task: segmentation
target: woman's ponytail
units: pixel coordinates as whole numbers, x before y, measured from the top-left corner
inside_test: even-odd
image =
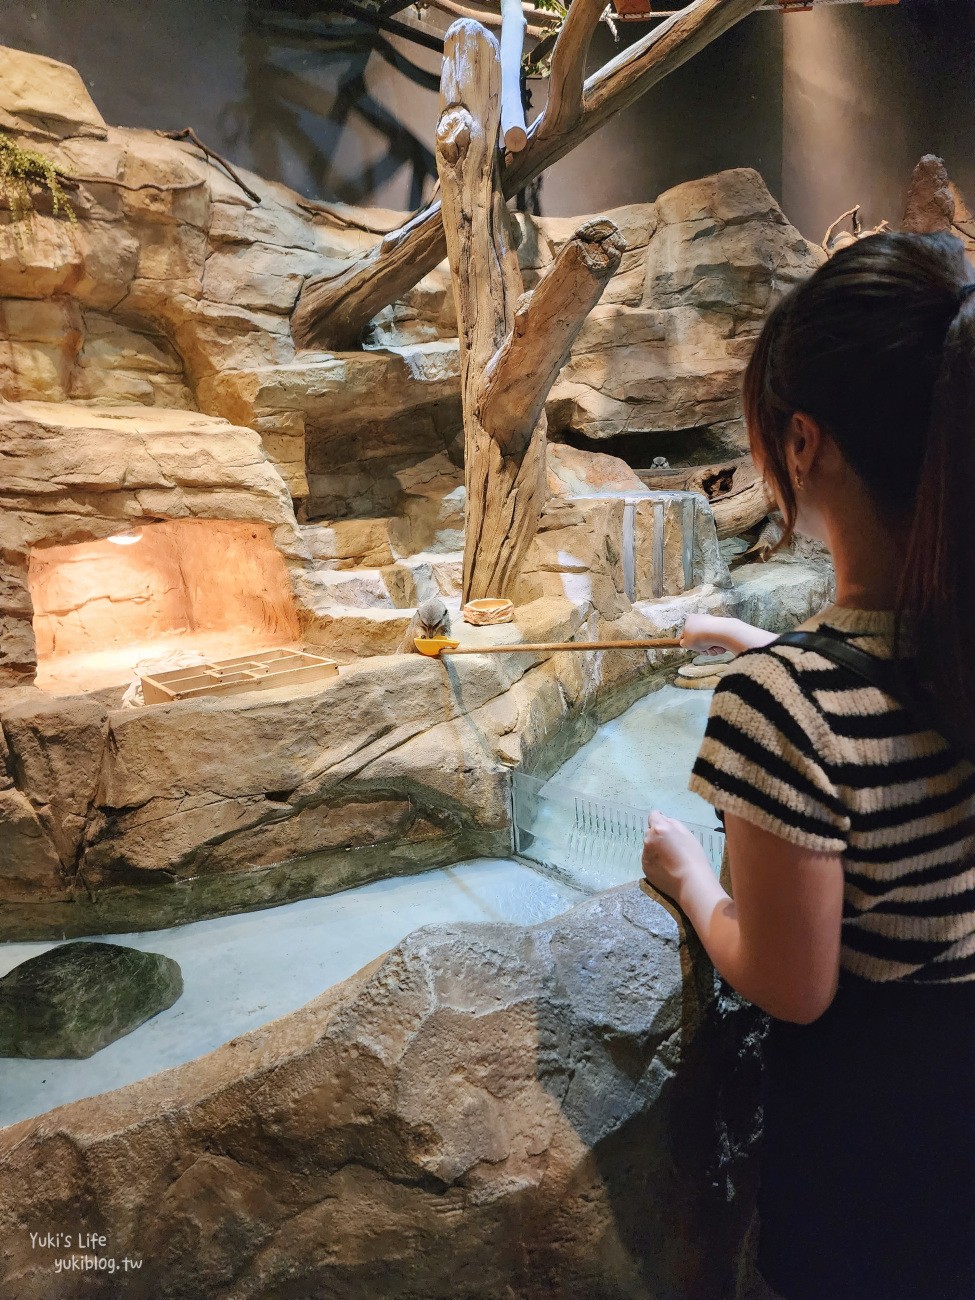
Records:
[[[945,338],[940,370],[934,388],[925,451],[897,598],[894,652],[902,651],[904,623],[909,616],[916,626],[915,661],[950,733],[962,738],[975,738],[975,288],[975,284],[960,289],[960,305]]]

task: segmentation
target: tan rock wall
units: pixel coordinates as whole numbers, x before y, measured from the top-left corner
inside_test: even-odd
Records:
[[[547,408],[551,432],[571,430],[599,440],[623,433],[669,433],[714,427],[731,455],[744,446],[734,427],[740,419],[740,378],[761,322],[771,305],[788,288],[810,274],[825,256],[788,223],[756,171],[740,168],[679,186],[660,196],[652,207],[631,209],[633,252],[588,320],[550,396]]]
[[[35,660],[28,567],[32,550],[98,540],[141,523],[170,518],[246,521],[268,526],[276,549],[293,564],[306,558],[287,488],[266,457],[257,433],[196,413],[145,408],[90,409],[81,405],[44,402],[0,405],[0,619],[4,632],[0,654],[0,681],[32,673]],[[213,551],[212,559],[233,564],[242,558],[229,533],[224,534],[224,551]],[[262,578],[252,572],[248,578],[260,592]]]
[[[32,550],[27,580],[34,612],[33,623],[39,660],[147,641],[169,632],[220,631],[255,635],[269,645],[298,640],[299,625],[287,569],[265,524],[195,519],[143,525],[136,544],[120,546],[108,540]]]

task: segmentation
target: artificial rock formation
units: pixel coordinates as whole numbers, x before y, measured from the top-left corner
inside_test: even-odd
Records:
[[[328,684],[303,696],[287,689],[125,710],[92,695],[58,699],[33,688],[0,692],[0,895],[8,937],[37,938],[149,928],[338,891],[366,881],[510,849],[510,769],[550,770],[605,719],[668,679],[681,651],[467,656],[445,662],[404,654],[357,659]],[[464,643],[621,639],[675,635],[690,611],[734,615],[779,631],[794,626],[827,603],[833,590],[830,567],[793,556],[738,566],[734,583],[707,581],[702,567],[697,587],[672,595],[686,553],[694,566],[725,564],[701,533],[688,551],[665,549],[679,573],[665,569],[660,596],[647,589],[657,574],[635,568],[633,601],[621,589],[627,578],[612,537],[622,537],[624,501],[563,502],[585,528],[541,528],[514,622],[502,628],[471,628],[453,619]],[[566,553],[591,526],[605,539],[591,555]],[[395,628],[401,641],[410,622]]]
[[[654,688],[673,669],[674,653],[525,656],[443,664],[404,658],[419,602],[441,597],[455,616],[460,600],[465,503],[459,351],[448,269],[441,265],[377,318],[366,351],[295,353],[290,317],[306,276],[351,266],[396,214],[327,211],[251,174],[229,175],[189,142],[105,125],[73,70],[14,51],[0,85],[0,130],[50,158],[66,178],[77,222],[55,216],[41,191],[30,227],[0,222],[0,462],[0,615],[8,692],[0,692],[0,891],[12,933],[101,933],[333,891],[359,881],[509,847],[508,769],[536,763],[553,738]],[[567,435],[701,429],[716,437],[738,418],[734,388],[758,314],[810,255],[753,172],[731,172],[610,215],[627,247],[548,404],[548,420]],[[239,535],[259,526],[274,543],[304,641],[343,660],[341,677],[305,698],[288,691],[121,710],[122,681],[95,694],[53,697],[33,689],[33,616],[52,645],[61,620],[84,628],[89,603],[59,580],[35,610],[30,597],[31,551],[40,576],[46,549],[100,542],[133,526],[181,537],[216,524]],[[650,492],[622,460],[552,444],[538,500],[550,495],[515,589],[520,608],[504,636],[525,641],[672,636],[689,611],[744,612],[773,628],[816,611],[830,594],[828,572],[786,560],[728,570],[708,501],[687,491]],[[518,259],[529,290],[572,254],[574,222],[519,220]],[[695,0],[692,18],[651,41],[640,76],[674,65],[689,31],[709,36],[748,6]],[[579,61],[594,6],[577,4],[563,53]],[[549,124],[568,126],[575,111],[568,98]],[[469,644],[503,629],[464,629]]]
[[[657,452],[671,456],[674,462],[728,459],[748,449],[741,420],[740,386],[743,370],[766,313],[780,296],[819,266],[826,255],[787,221],[759,175],[751,169],[737,169],[677,186],[653,202],[612,209],[601,215],[618,228],[625,247],[620,263],[580,332],[546,404],[550,437],[583,436],[593,448],[602,440],[641,435],[632,455],[646,458],[639,468],[648,468]],[[400,348],[458,332],[445,271],[441,268],[427,275],[395,308],[384,310],[373,324],[374,340]],[[533,290],[577,229],[595,217],[539,218],[519,215],[518,260],[526,287]]]
[[[788,223],[757,173],[750,169],[740,169],[678,186],[651,204],[624,210],[623,232],[628,248],[619,274],[587,321],[547,405],[551,431],[572,431],[593,439],[615,438],[622,434],[685,435],[688,449],[707,451],[698,459],[720,460],[748,449],[741,424],[740,389],[742,373],[764,317],[780,295],[812,272],[824,257]],[[666,454],[681,443],[673,437],[644,440],[645,469],[657,447]]]
[[[112,1255],[142,1259],[142,1269],[125,1279],[125,1296],[190,1300],[206,1296],[326,1295],[336,1300],[408,1300],[614,1296],[637,1300],[711,1300],[731,1293],[754,1180],[758,1025],[753,1011],[719,993],[708,961],[660,904],[634,884],[608,892],[538,927],[458,925],[418,930],[390,953],[290,1016],[236,1039],[200,1061],[16,1125],[0,1134],[0,1292],[30,1300],[82,1292],[54,1289],[53,1252],[32,1248],[29,1234],[71,1222],[109,1234]],[[115,1296],[118,1280],[96,1272],[84,1276],[84,1295]]]
[[[84,1059],[131,1032],[152,1017],[174,1004],[184,991],[179,964],[164,955],[115,944],[80,942],[59,945],[20,964],[0,980],[0,1057]]]

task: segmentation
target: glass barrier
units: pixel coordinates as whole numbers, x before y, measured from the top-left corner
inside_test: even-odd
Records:
[[[641,878],[640,861],[649,809],[644,810],[600,799],[559,784],[557,779],[543,780],[518,770],[512,774],[514,843],[516,854],[544,866],[571,883],[596,890]],[[714,871],[719,875],[724,847],[723,831],[684,821],[702,846]]]

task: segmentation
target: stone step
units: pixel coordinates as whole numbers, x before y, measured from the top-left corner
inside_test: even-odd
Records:
[[[392,563],[394,557],[389,545],[388,530],[391,520],[387,517],[342,520],[326,523],[303,524],[299,526],[301,534],[312,556],[321,567],[339,569],[378,568]]]
[[[409,647],[409,633],[413,625],[415,610],[390,608],[356,608],[339,605],[328,605],[324,601],[313,608],[314,619],[306,633],[306,644],[338,652],[344,657],[361,657],[405,652]]]
[[[376,568],[358,568],[360,569],[316,570],[300,576],[300,597],[303,603],[315,609],[318,605],[350,607],[358,609],[394,609],[416,605],[411,600],[395,599],[396,595],[406,595],[402,572],[393,573]]]

